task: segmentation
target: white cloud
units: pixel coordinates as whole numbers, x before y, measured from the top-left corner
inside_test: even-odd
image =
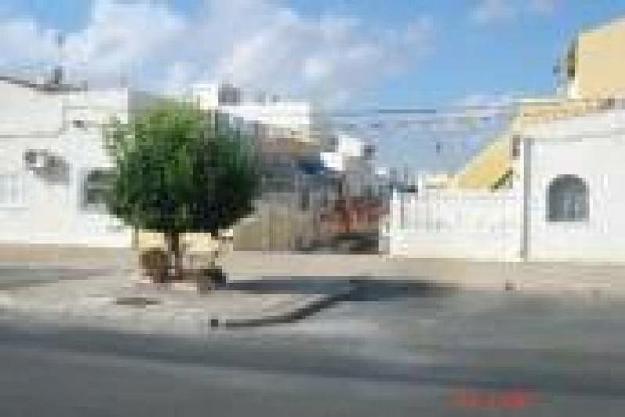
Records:
[[[495,132],[507,125],[506,124],[516,112],[518,100],[524,96],[520,93],[511,93],[487,94],[471,94],[461,98],[452,105],[452,109],[456,109],[452,113],[461,118],[460,124],[465,131],[484,129],[488,140],[488,133],[495,133],[491,130],[494,126]]]
[[[469,111],[475,111],[488,113],[501,111],[501,109],[512,105],[518,99],[522,98],[522,94],[509,92],[511,93],[478,93],[470,94],[460,98],[454,102],[453,107],[465,108]]]
[[[476,6],[471,10],[470,19],[479,24],[487,24],[511,20],[518,17],[522,14],[526,14],[548,16],[554,14],[563,1],[561,0],[479,0]]]
[[[402,31],[392,31],[380,34],[368,32],[362,23],[352,18],[328,16],[316,20],[306,19],[296,14],[284,12],[265,17],[265,25],[254,28],[236,37],[233,48],[219,58],[216,74],[221,78],[226,78],[238,83],[249,84],[274,85],[277,90],[289,90],[291,86],[300,85],[305,94],[333,100],[348,92],[364,88],[395,71],[398,66],[403,69],[408,68],[427,50],[428,40],[432,30],[432,24],[424,18]]]
[[[16,62],[33,62],[48,61],[53,58],[55,53],[54,40],[54,32],[41,30],[32,20],[21,18],[0,22],[0,64],[3,66],[12,64]]]
[[[531,0],[529,5],[532,10],[540,14],[549,15],[555,12],[562,1],[560,0]]]
[[[75,73],[86,74],[92,82],[112,82],[124,75],[142,87],[154,89],[180,89],[194,82],[224,79],[247,86],[284,93],[318,98],[327,103],[344,100],[400,71],[412,69],[418,60],[429,48],[434,25],[428,18],[422,18],[405,28],[382,31],[372,30],[357,18],[339,16],[305,17],[275,0],[236,0],[207,2],[205,8],[195,16],[182,15],[167,7],[165,2],[96,0],[93,4],[90,16],[83,29],[68,34],[65,48],[67,65]],[[0,47],[4,59],[15,63],[23,61],[50,61],[54,56],[54,34],[50,31],[42,31],[34,20],[0,19]]]
[[[79,32],[69,34],[67,38],[66,52],[68,64],[78,70],[82,69],[91,79],[104,80],[136,70],[141,71],[143,66],[165,65],[169,68],[175,68],[177,61],[168,62],[168,55],[176,49],[171,41],[180,40],[186,30],[186,22],[162,6],[147,3],[121,4],[103,0],[94,3],[90,19],[86,27]]]
[[[506,20],[514,17],[516,13],[515,7],[511,4],[510,0],[482,0],[472,12],[472,18],[478,23],[482,24],[494,21]]]

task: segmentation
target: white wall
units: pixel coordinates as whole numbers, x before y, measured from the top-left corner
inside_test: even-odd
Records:
[[[10,133],[17,135],[24,134],[24,131],[42,134],[54,134],[61,128],[63,116],[60,97],[53,95],[44,95],[39,92],[32,89],[0,81],[0,136]]]
[[[530,147],[530,161],[531,171],[530,182],[528,254],[531,260],[625,261],[625,112],[618,111],[571,119],[566,122],[546,124],[526,132],[527,136],[534,138]],[[589,192],[589,219],[585,222],[547,222],[547,186],[554,178],[564,174],[577,175],[586,182]]]
[[[348,158],[350,157],[357,158],[363,157],[364,153],[364,144],[363,140],[344,134],[338,134],[337,141],[337,152],[343,155]]]
[[[513,190],[502,192],[474,192],[455,190],[434,190],[418,195],[404,194],[403,205],[401,195],[396,193],[392,199],[387,232],[385,238],[388,242],[389,254],[397,256],[514,260],[519,259],[523,241],[527,241],[527,259],[533,261],[600,261],[625,262],[625,110],[603,112],[527,127],[521,132],[529,148],[529,155],[521,155],[518,170],[527,174],[525,189],[521,183],[516,183]],[[547,217],[547,189],[552,180],[561,175],[576,175],[585,181],[589,191],[589,219],[581,222],[548,222]],[[524,197],[527,205],[527,222],[524,226],[523,205]],[[530,163],[524,171],[524,161]]]
[[[191,97],[198,102],[201,107],[208,110],[219,110],[223,112],[243,119],[248,122],[258,122],[268,126],[290,129],[296,129],[307,132],[311,125],[311,107],[309,103],[296,101],[280,101],[274,102],[270,101],[261,103],[245,100],[237,104],[227,104],[219,103],[218,96],[219,84],[203,84],[194,86],[191,90]]]
[[[368,187],[374,192],[378,183],[373,162],[374,161],[366,159],[364,150],[365,146],[363,140],[344,134],[338,134],[336,150],[329,152],[320,152],[321,159],[324,165],[331,170],[342,173],[344,180],[345,194],[349,196],[364,196]]]
[[[309,128],[311,123],[311,113],[309,103],[291,102],[279,102],[263,104],[248,103],[237,105],[220,105],[218,109],[224,112],[241,118],[249,122],[258,122],[266,125],[289,129],[305,130]]]
[[[131,231],[102,211],[96,212],[83,209],[81,204],[83,180],[87,172],[94,168],[108,168],[111,163],[103,151],[101,131],[97,126],[82,128],[72,126],[71,120],[81,119],[99,124],[114,114],[126,116],[128,96],[125,92],[75,93],[52,96],[28,88],[9,86],[0,82],[0,90],[11,92],[6,95],[0,94],[0,120],[11,120],[0,126],[0,185],[7,174],[15,179],[14,192],[18,194],[9,204],[0,204],[0,243],[14,243],[80,245],[107,247],[128,247],[131,243]],[[25,150],[47,150],[63,158],[69,165],[68,181],[52,183],[26,168],[24,161]]]
[[[390,255],[419,258],[458,258],[500,260],[518,260],[520,254],[521,232],[521,196],[514,191],[494,193],[490,192],[437,190],[419,194],[395,192],[391,201],[388,229],[386,240]]]
[[[321,160],[325,167],[334,171],[344,171],[344,156],[337,152],[321,152],[320,155]]]

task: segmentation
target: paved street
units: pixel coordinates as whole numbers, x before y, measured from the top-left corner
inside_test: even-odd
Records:
[[[0,290],[13,289],[23,287],[72,279],[81,279],[106,275],[118,269],[113,267],[85,267],[73,266],[69,267],[63,266],[53,266],[42,264],[36,264],[26,268],[23,264],[10,264],[4,263],[0,265]]]
[[[532,296],[515,293],[458,292],[402,283],[372,283],[368,284],[352,299],[306,320],[290,325],[212,332],[202,339],[169,339],[161,337],[117,334],[83,329],[63,330],[4,320],[0,331],[2,416],[44,415],[83,416],[90,415],[181,416],[380,416],[463,415],[586,416],[599,410],[602,416],[621,415],[625,407],[625,303],[599,298]],[[501,400],[515,393],[517,402]]]

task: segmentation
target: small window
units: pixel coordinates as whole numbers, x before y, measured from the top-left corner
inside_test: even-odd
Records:
[[[548,221],[553,222],[576,222],[587,221],[589,217],[589,204],[588,189],[586,183],[579,177],[572,175],[563,175],[556,178],[550,183],[547,193],[547,212]]]
[[[83,187],[83,207],[89,209],[103,209],[105,206],[107,195],[110,189],[110,182],[112,173],[109,171],[101,169],[91,170],[86,176]]]
[[[366,144],[363,148],[363,157],[367,160],[371,160],[374,158],[375,154],[375,146],[370,144]]]
[[[218,94],[218,100],[219,104],[228,105],[233,105],[240,104],[241,100],[241,91],[237,88],[233,86],[228,84],[224,84],[219,87]]]
[[[514,135],[512,138],[511,151],[511,155],[513,159],[517,159],[520,157],[521,151],[521,139],[519,135]]]
[[[302,190],[300,198],[300,210],[305,211],[309,210],[310,209],[311,195],[310,191],[306,188]]]
[[[576,76],[578,47],[577,42],[572,43],[567,52],[566,61],[566,75],[568,80],[573,80]]]
[[[330,201],[327,189],[323,189],[321,196],[321,205],[323,208],[327,208],[329,205],[329,201]]]
[[[341,180],[337,185],[337,192],[340,198],[344,197],[346,189],[345,191],[345,187],[346,188],[343,182]]]
[[[17,174],[0,174],[0,206],[7,207],[13,207],[23,205],[23,185],[21,176]]]
[[[87,122],[84,120],[80,119],[76,119],[72,121],[72,124],[74,128],[82,129],[86,129],[87,126]]]

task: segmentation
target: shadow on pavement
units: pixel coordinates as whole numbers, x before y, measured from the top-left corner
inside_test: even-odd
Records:
[[[325,277],[321,279],[315,276],[296,276],[292,277],[263,277],[262,279],[230,282],[226,285],[226,289],[258,293],[288,293],[311,294],[330,294],[350,288],[349,295],[345,300],[352,301],[378,301],[397,298],[434,297],[449,296],[459,291],[457,287],[450,285],[443,285],[430,282],[425,280],[421,281],[407,281],[394,278],[369,278],[365,276],[345,277]]]
[[[350,301],[368,302],[381,301],[389,299],[410,298],[444,297],[453,295],[458,291],[457,287],[450,285],[443,285],[427,281],[405,281],[391,278],[387,279],[382,278],[370,279],[366,279],[359,278],[351,282],[354,288],[349,298]]]
[[[230,281],[226,284],[225,288],[229,290],[245,291],[255,293],[286,293],[309,294],[318,294],[333,293],[352,286],[351,281],[357,277],[324,277],[322,280],[315,276],[274,277],[266,276],[259,279],[240,281]]]

